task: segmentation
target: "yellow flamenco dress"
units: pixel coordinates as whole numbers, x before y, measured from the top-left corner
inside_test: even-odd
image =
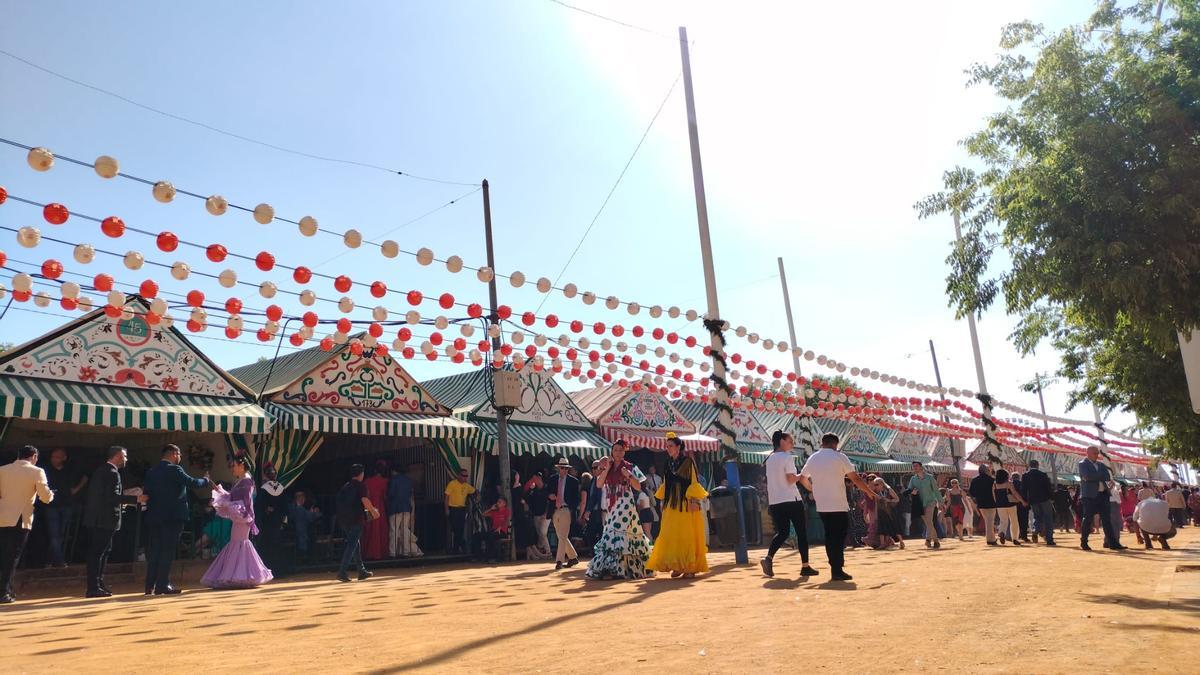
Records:
[[[708,494],[698,480],[694,464],[690,458],[683,461],[677,470],[678,479],[689,481],[682,504],[669,504],[666,498],[667,480],[659,486],[655,495],[663,504],[659,537],[655,541],[646,568],[660,572],[671,572],[681,574],[706,573],[709,569],[706,558],[707,548],[705,540],[704,512],[700,510],[692,511],[688,509],[689,500],[700,500],[706,498]]]

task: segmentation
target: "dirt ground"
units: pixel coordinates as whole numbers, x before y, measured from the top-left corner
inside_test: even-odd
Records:
[[[807,582],[797,580],[799,558],[793,553],[777,555],[775,579],[764,578],[757,564],[738,567],[728,551],[711,554],[712,573],[689,581],[658,578],[633,582],[589,582],[582,566],[560,572],[542,563],[481,567],[460,565],[380,572],[368,581],[342,585],[329,576],[292,578],[250,591],[208,591],[191,584],[181,596],[145,598],[136,588],[118,587],[114,598],[38,597],[0,608],[0,671],[5,672],[315,672],[662,672],[716,673],[821,671],[826,672],[1107,672],[1196,671],[1200,626],[1200,570],[1176,571],[1179,566],[1200,565],[1200,528],[1186,528],[1172,551],[1082,552],[1068,535],[1057,550],[1038,546],[988,548],[980,540],[947,543],[940,552],[910,545],[906,551],[851,551],[847,556],[854,583],[829,583],[822,548],[811,556],[823,575]]]

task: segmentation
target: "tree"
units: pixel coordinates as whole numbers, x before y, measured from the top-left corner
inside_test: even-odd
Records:
[[[1073,382],[1072,404],[1089,399],[1107,409],[1131,410],[1179,458],[1200,458],[1200,425],[1188,402],[1176,334],[1200,326],[1200,80],[1200,9],[1191,0],[1168,0],[1160,22],[1157,3],[1143,0],[1124,6],[1110,0],[1100,2],[1086,23],[1049,35],[1039,26],[1026,22],[1006,26],[1000,43],[1004,53],[993,63],[972,66],[968,82],[990,86],[1010,105],[963,142],[977,168],[956,167],[944,175],[944,189],[916,205],[923,217],[950,212],[962,217],[963,235],[949,256],[948,297],[960,316],[983,311],[1003,295],[1006,311],[1021,318],[1013,339],[1025,354],[1048,341],[1063,352],[1058,374]]]

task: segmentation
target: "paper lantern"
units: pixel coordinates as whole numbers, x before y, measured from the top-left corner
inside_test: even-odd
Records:
[[[340,275],[334,279],[334,288],[339,292],[344,293],[349,292],[352,286],[352,281],[347,275]]]
[[[190,318],[186,325],[187,329],[191,332],[199,332],[203,330],[203,324]]]
[[[290,344],[296,347],[299,347],[303,345],[304,341],[303,337],[298,334],[292,334],[289,338]]]
[[[440,330],[444,330],[448,328],[449,324],[449,320],[444,316],[440,315],[434,320],[434,325]]]
[[[389,318],[389,313],[386,307],[382,306],[376,306],[372,311],[372,316],[374,320],[379,321],[385,321]]]
[[[121,218],[114,216],[108,216],[101,223],[101,231],[107,236],[111,238],[120,238],[125,232],[125,224]]]
[[[168,305],[166,301],[161,298],[155,297],[151,299],[150,307],[150,311],[156,314],[160,317],[164,316],[168,310]]]
[[[254,208],[253,215],[256,222],[265,225],[271,223],[275,216],[274,208],[265,203],[261,203]]]
[[[156,244],[159,249],[164,252],[173,252],[178,248],[179,242],[178,236],[169,231],[164,231],[156,236]]]
[[[164,181],[159,181],[154,184],[152,188],[152,194],[155,200],[161,203],[168,203],[172,201],[176,195],[176,189],[170,182]]]
[[[611,310],[615,310],[619,307],[620,303],[619,299],[615,296],[609,296],[605,302],[606,307]]]
[[[415,310],[409,310],[405,315],[405,321],[411,325],[415,325],[421,322],[421,313]]]
[[[53,225],[60,225],[66,222],[70,215],[68,209],[64,205],[57,203],[50,203],[43,206],[43,218],[49,223]],[[0,203],[3,203],[4,199],[0,199]]]
[[[293,278],[296,283],[305,284],[309,283],[312,277],[312,273],[310,269],[304,266],[297,266],[293,272]]]
[[[382,336],[383,332],[383,328],[379,323],[373,323],[368,326],[368,334],[374,338],[378,338]]]
[[[114,286],[114,280],[112,276],[105,273],[102,273],[95,276],[92,284],[95,289],[101,292],[108,292],[112,290]]]
[[[39,228],[29,226],[20,227],[17,233],[17,241],[22,247],[29,248],[35,248],[40,242],[41,236]]]
[[[594,304],[596,300],[596,293],[589,291],[583,294],[583,300],[584,304],[589,306]]]
[[[362,234],[355,229],[348,229],[343,236],[343,242],[345,246],[351,249],[356,249],[361,246],[363,239]]]
[[[172,265],[171,272],[171,276],[177,280],[186,280],[190,274],[190,266],[183,262],[176,262]]]
[[[475,328],[471,324],[467,323],[462,323],[460,326],[460,332],[463,336],[468,338],[473,336]]]
[[[501,333],[501,329],[499,325],[494,323],[489,325],[488,330],[488,336],[492,338],[496,338],[500,337]]]
[[[93,165],[95,173],[101,177],[107,179],[115,178],[119,173],[119,163],[115,158],[106,155],[102,155],[95,160]]]
[[[578,294],[578,290],[577,286],[573,283],[567,283],[563,288],[563,294],[566,298],[570,299],[574,298]]]
[[[421,304],[423,297],[422,293],[417,290],[410,290],[406,295],[406,299],[410,305],[417,306]]]
[[[31,291],[33,281],[31,276],[26,273],[17,273],[12,279],[13,290],[18,292],[27,293]]]
[[[89,312],[93,310],[93,302],[91,298],[85,295],[82,295],[77,298],[78,309],[83,312]]]
[[[226,258],[228,254],[226,247],[220,244],[211,244],[206,249],[206,256],[211,262],[218,263],[223,262]]]
[[[232,329],[240,333],[244,327],[244,323],[242,317],[238,316],[231,316],[227,321],[227,328]]]
[[[59,303],[61,308],[67,311],[73,311],[78,308],[78,304],[76,300],[65,297],[61,297]],[[5,293],[2,285],[0,285],[0,299],[3,299]]]
[[[476,274],[477,278],[480,282],[489,283],[494,279],[494,274],[491,268],[485,266],[478,269]]]
[[[232,314],[238,314],[241,312],[243,305],[241,300],[235,297],[231,297],[226,301],[224,306],[227,313]]]
[[[59,261],[52,259],[47,259],[41,266],[41,272],[43,276],[49,279],[57,279],[63,274],[63,265]]]
[[[227,212],[228,207],[228,203],[226,199],[219,195],[211,195],[205,201],[205,207],[208,213],[214,216],[220,216]]]
[[[60,287],[60,293],[62,297],[74,300],[79,296],[81,289],[77,283],[68,281],[63,283]],[[16,285],[16,277],[13,278],[14,288]]]
[[[140,252],[134,251],[130,251],[125,254],[123,260],[124,266],[131,270],[139,270],[145,263],[144,257]]]
[[[122,292],[118,290],[110,290],[107,295],[107,301],[110,306],[119,307],[123,307],[126,303],[126,295]]]
[[[304,313],[301,319],[303,325],[311,328],[316,326],[318,324],[319,318],[316,313],[310,311]]]
[[[338,300],[338,304],[339,310],[344,313],[350,313],[354,310],[355,304],[352,299],[347,296],[344,296]]]
[[[373,281],[370,286],[370,293],[373,297],[380,298],[384,297],[387,292],[387,287],[385,283],[381,281]]]
[[[474,318],[481,318],[483,311],[482,306],[478,303],[470,303],[467,308],[467,313],[469,317]]]
[[[663,311],[660,305],[653,305],[649,310],[649,314],[651,317],[656,319],[661,317]]]
[[[426,266],[432,263],[434,259],[434,255],[431,249],[421,247],[416,254],[416,259],[419,264]]]
[[[392,240],[385,240],[380,246],[381,252],[384,257],[391,258],[395,258],[398,254],[400,249],[398,243]]]
[[[104,310],[107,317],[114,320],[121,319],[123,312],[123,308],[118,306],[111,305],[107,305]]]
[[[463,263],[462,258],[456,255],[451,255],[446,262],[446,267],[449,272],[453,273],[457,273],[461,271],[463,267]]]
[[[518,271],[514,271],[509,277],[509,281],[511,285],[515,288],[520,288],[524,285],[525,281],[525,276],[522,272]]]
[[[187,293],[186,298],[187,304],[197,308],[203,305],[205,300],[205,294],[198,290],[192,290]]]
[[[275,264],[275,257],[270,253],[266,251],[261,251],[256,255],[255,260],[256,267],[260,270],[266,272],[274,268]]]
[[[48,171],[54,165],[54,155],[47,149],[43,147],[36,147],[29,150],[27,157],[27,161],[30,167],[35,170],[41,172]]]
[[[320,347],[322,351],[331,351],[334,346],[334,342],[332,338],[327,337],[320,340]]]
[[[640,305],[635,302],[630,302],[627,306],[627,310],[630,315],[637,315],[640,311]]]
[[[303,236],[310,237],[314,236],[317,232],[319,228],[318,221],[314,218],[310,216],[303,216],[298,223],[298,227],[299,231]]]
[[[348,318],[343,317],[338,319],[335,325],[337,332],[344,334],[349,334],[353,328],[352,323]]]
[[[151,279],[147,279],[142,282],[139,287],[139,295],[148,300],[157,298],[159,287],[157,283]],[[163,312],[159,312],[160,315]]]
[[[262,281],[259,286],[259,290],[260,296],[266,299],[271,299],[276,295],[278,288],[274,282],[268,281]]]
[[[510,306],[504,305],[499,305],[496,310],[496,314],[498,318],[502,320],[506,320],[510,319],[512,315],[512,310]]]
[[[450,309],[454,307],[455,300],[453,295],[447,292],[442,294],[439,298],[439,305],[444,309]]]
[[[233,288],[237,283],[237,273],[231,269],[224,269],[218,276],[218,281],[220,285],[226,288]]]

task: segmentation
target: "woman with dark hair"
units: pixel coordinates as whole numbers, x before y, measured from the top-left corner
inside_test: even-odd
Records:
[[[216,513],[232,522],[230,541],[219,553],[201,579],[202,584],[211,588],[252,588],[272,580],[273,574],[263,563],[249,538],[251,534],[258,534],[254,516],[254,480],[250,477],[248,460],[243,456],[233,456],[230,461],[229,467],[236,479],[232,488],[228,493],[218,484],[213,489],[212,503]]]
[[[1017,509],[1017,504],[1027,504],[1009,479],[1009,473],[1003,469],[998,469],[996,473],[993,488],[1000,525],[999,530],[999,540],[1002,545],[1007,540],[1020,547],[1021,543],[1018,532]]]
[[[694,461],[685,451],[684,442],[673,434],[668,434],[667,452],[669,458],[664,482],[655,495],[662,503],[661,529],[646,567],[655,571],[670,572],[673,578],[679,577],[692,578],[697,573],[708,571],[703,517],[700,502],[708,496],[707,491],[700,485]]]
[[[384,558],[388,552],[388,524],[386,518],[376,518],[367,522],[363,529],[361,545],[361,555],[364,560],[376,560]],[[388,461],[380,460],[375,463],[375,471],[373,475],[363,481],[369,499],[376,509],[382,513],[386,513],[387,495],[390,473]]]
[[[635,465],[625,460],[626,443],[620,439],[613,444],[610,457],[602,458],[596,480],[602,487],[600,499],[603,500],[602,511],[606,514],[601,536],[594,547],[593,558],[587,568],[586,577],[594,579],[635,579],[647,576],[646,561],[649,555],[650,544],[639,522],[636,499],[645,476]]]

